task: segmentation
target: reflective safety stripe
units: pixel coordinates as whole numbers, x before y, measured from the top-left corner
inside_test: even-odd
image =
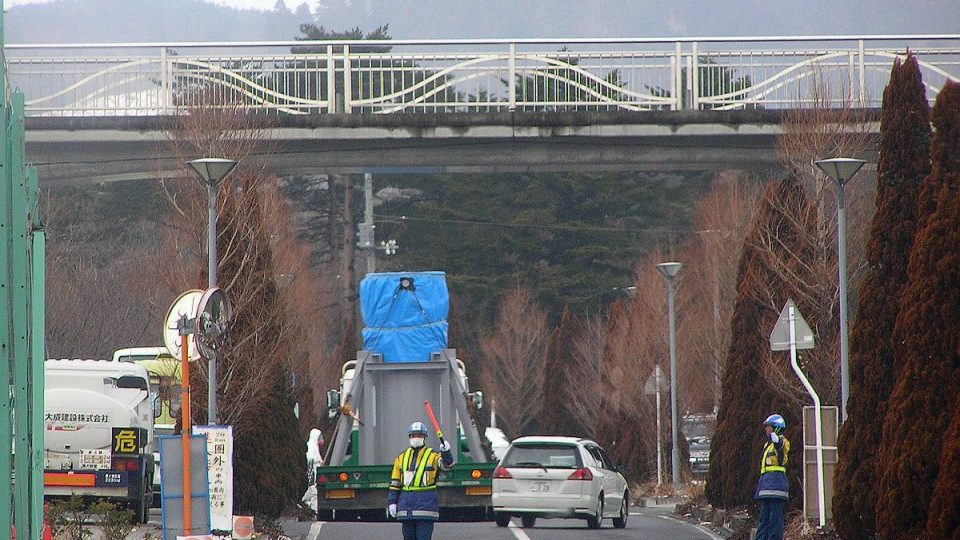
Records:
[[[424,474],[427,464],[430,460],[431,448],[424,448],[420,456],[412,485],[419,487],[424,487],[426,479],[424,478]]]
[[[435,511],[423,510],[413,510],[406,512],[406,516],[417,517],[426,517],[439,518],[439,512]]]
[[[789,498],[788,492],[781,490],[761,490],[757,492],[757,497],[778,497]]]
[[[420,453],[417,459],[413,476],[409,483],[404,482],[403,491],[423,491],[436,489],[435,483],[431,481],[428,485],[425,470],[427,466],[432,460],[432,451],[429,447],[425,447]],[[403,470],[408,472],[411,467],[413,449],[409,448],[404,454],[403,464],[404,464]]]

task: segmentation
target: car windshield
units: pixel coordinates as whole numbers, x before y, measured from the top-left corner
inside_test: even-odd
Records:
[[[559,444],[541,443],[513,445],[505,456],[501,465],[505,467],[520,468],[566,468],[575,469],[580,466],[577,449],[575,446]]]

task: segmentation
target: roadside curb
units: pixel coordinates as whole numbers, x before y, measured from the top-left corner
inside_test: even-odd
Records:
[[[644,497],[636,501],[636,506],[643,508],[674,506],[684,501],[684,499],[680,497]]]

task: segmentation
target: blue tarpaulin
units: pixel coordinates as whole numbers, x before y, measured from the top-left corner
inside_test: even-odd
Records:
[[[446,348],[448,328],[446,318],[450,307],[444,272],[431,271],[426,272],[397,272],[368,274],[360,283],[360,307],[365,326],[363,331],[364,349],[382,354],[384,362],[428,362],[430,353]],[[409,288],[401,288],[402,279],[409,279],[413,285]]]

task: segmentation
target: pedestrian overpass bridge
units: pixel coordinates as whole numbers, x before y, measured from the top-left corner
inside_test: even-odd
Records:
[[[550,171],[659,169],[778,168],[774,142],[785,116],[798,109],[852,108],[864,128],[876,132],[882,93],[894,61],[910,49],[918,58],[927,95],[931,102],[947,80],[960,80],[960,36],[954,35],[711,38],[328,41],[316,42],[48,44],[6,46],[7,81],[26,95],[27,158],[37,165],[42,182],[49,184],[146,178],[176,174],[184,168],[165,145],[174,122],[196,108],[242,110],[256,116],[276,146],[270,163],[277,174],[422,171],[431,172]]]

